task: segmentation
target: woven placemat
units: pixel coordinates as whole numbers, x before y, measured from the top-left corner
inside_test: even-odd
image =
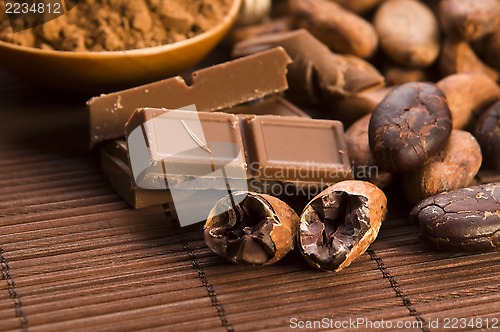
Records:
[[[100,169],[98,154],[87,150],[87,123],[83,96],[60,97],[32,91],[1,73],[0,78],[0,218],[0,331],[225,331],[288,330],[295,327],[310,326],[332,329],[339,327],[346,331],[360,331],[371,327],[377,330],[401,330],[402,326],[417,331],[438,331],[457,323],[458,330],[470,330],[481,326],[487,330],[500,329],[500,256],[498,252],[479,254],[455,254],[430,251],[418,241],[416,229],[407,220],[408,206],[396,201],[391,204],[391,217],[384,223],[379,237],[366,253],[345,270],[335,274],[312,270],[295,252],[274,266],[253,268],[230,265],[212,253],[204,244],[200,224],[180,230],[162,206],[138,210],[132,209],[114,193]]]

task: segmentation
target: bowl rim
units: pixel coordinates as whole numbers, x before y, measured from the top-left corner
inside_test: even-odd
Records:
[[[220,23],[208,30],[202,33],[190,38],[176,42],[162,45],[147,47],[134,49],[115,51],[72,51],[50,50],[19,45],[0,40],[0,48],[7,48],[18,51],[38,54],[39,55],[53,56],[72,57],[76,58],[81,57],[98,57],[106,58],[120,56],[124,55],[131,56],[150,55],[158,53],[162,53],[174,49],[181,48],[205,39],[212,35],[216,35],[226,28],[228,24],[236,20],[238,14],[242,3],[245,0],[232,0],[233,2],[228,12]]]

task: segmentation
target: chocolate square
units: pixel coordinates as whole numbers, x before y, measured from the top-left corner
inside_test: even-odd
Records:
[[[293,117],[259,116],[252,118],[246,119],[248,153],[249,159],[253,162],[248,166],[253,178],[266,180],[285,181],[334,183],[352,177],[347,151],[343,137],[343,125],[337,121],[297,118]]]

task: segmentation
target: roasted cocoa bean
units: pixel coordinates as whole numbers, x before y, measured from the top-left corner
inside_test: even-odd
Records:
[[[421,166],[433,155],[440,151],[445,145],[452,130],[451,115],[443,93],[431,83],[407,83],[395,89],[384,98],[374,111],[369,124],[369,139],[370,149],[378,165],[389,172],[406,172],[414,170]]]
[[[428,198],[419,203],[410,213],[410,220],[420,226],[420,239],[434,249],[460,251],[490,251],[500,248],[500,183],[492,183],[483,185],[466,188],[439,194]]]
[[[484,74],[480,73],[462,73],[448,76],[437,83],[436,86],[445,94],[449,109],[452,114],[453,129],[462,129],[467,127],[478,114],[483,112],[485,108],[489,106],[495,101],[500,98],[500,89],[496,83],[490,78]]]
[[[412,82],[417,82],[430,81],[428,73],[424,69],[420,68],[412,68],[392,65],[384,66],[383,73],[387,85],[398,85],[407,83]]]
[[[482,73],[488,76],[496,82],[499,78],[499,72],[482,62],[477,56],[467,42],[448,39],[447,38],[443,44],[442,51],[439,61],[439,66],[442,73],[445,76],[457,73],[476,72]]]
[[[498,101],[487,110],[480,118],[475,129],[475,135],[481,145],[485,161],[485,165],[497,170],[500,171],[500,101]]]
[[[285,16],[285,17],[275,19],[262,24],[234,28],[231,35],[231,43],[235,44],[244,40],[272,33],[283,32],[292,30],[293,26],[293,21],[292,17]]]
[[[232,56],[237,57],[252,54],[263,50],[280,46],[284,48],[293,61],[288,67],[287,79],[289,84],[289,89],[285,95],[293,101],[300,104],[318,105],[317,104],[329,105],[331,101],[343,99],[350,95],[382,88],[385,84],[383,76],[371,65],[366,61],[351,55],[337,55],[306,30],[301,29],[296,31],[268,34],[243,41],[234,46]]]
[[[383,192],[373,184],[361,181],[343,181],[326,189],[309,202],[302,213],[300,220],[300,225],[298,233],[298,248],[308,263],[314,267],[327,271],[338,271],[348,266],[358,257],[363,254],[372,242],[376,239],[380,226],[386,215],[387,209],[387,200]]]
[[[334,1],[343,7],[349,10],[358,14],[362,14],[367,12],[371,10],[384,0],[354,0],[356,1],[350,0],[332,0]]]
[[[403,189],[407,198],[413,203],[417,203],[423,199],[437,194],[443,192],[467,187],[471,184],[479,169],[482,161],[481,148],[473,135],[468,132],[459,130],[453,130],[447,143],[443,150],[429,159],[422,167],[415,171],[403,175]]]
[[[327,0],[290,0],[292,14],[296,17],[297,25],[300,28],[305,28],[310,31],[313,35],[335,52],[355,55],[362,58],[368,58],[373,54],[377,47],[378,43],[378,37],[373,26],[368,22],[359,16],[343,8],[334,2]]]
[[[351,125],[356,121],[368,114],[371,114],[378,105],[394,87],[384,87],[384,88],[356,93],[346,94],[344,98],[331,99],[329,102],[331,109],[330,118],[341,121],[347,126]]]
[[[500,2],[496,0],[441,0],[439,4],[439,15],[442,26],[447,35],[453,38],[470,41],[477,40],[491,33],[500,28]]]
[[[420,2],[412,0],[391,0],[383,3],[378,9],[374,18],[374,26],[379,36],[381,48],[387,56],[399,64],[404,66],[417,67],[426,67],[432,64],[438,56],[440,48],[439,37],[439,25],[437,19],[429,8]]]
[[[253,265],[272,264],[279,260],[294,248],[294,240],[299,220],[298,215],[286,203],[272,196],[247,192],[238,192],[219,200],[210,212],[204,227],[204,236],[207,246],[215,253],[232,262],[245,265]]]
[[[352,124],[347,130],[345,136],[349,155],[353,169],[353,175],[356,180],[361,180],[368,181],[382,188],[388,185],[392,179],[392,174],[381,170],[377,167],[374,159],[369,147],[368,131],[371,114],[368,114]]]

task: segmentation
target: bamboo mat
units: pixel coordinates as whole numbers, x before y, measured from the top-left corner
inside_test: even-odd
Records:
[[[34,93],[0,71],[0,259],[1,269],[0,292],[0,331],[240,331],[283,331],[315,320],[330,323],[327,327],[344,326],[343,331],[386,330],[402,330],[398,324],[405,324],[409,331],[444,330],[446,319],[451,327],[454,319],[474,318],[485,326],[500,318],[500,252],[480,254],[454,254],[429,251],[416,237],[416,231],[406,219],[409,207],[395,197],[390,206],[392,213],[383,226],[379,237],[366,253],[346,269],[336,274],[320,272],[309,268],[295,252],[274,266],[257,268],[234,266],[215,256],[204,244],[200,224],[180,230],[163,207],[133,210],[114,193],[100,169],[98,154],[87,150],[87,120],[83,105],[86,97],[61,98],[53,94]],[[471,324],[467,326],[458,330],[472,330]]]

